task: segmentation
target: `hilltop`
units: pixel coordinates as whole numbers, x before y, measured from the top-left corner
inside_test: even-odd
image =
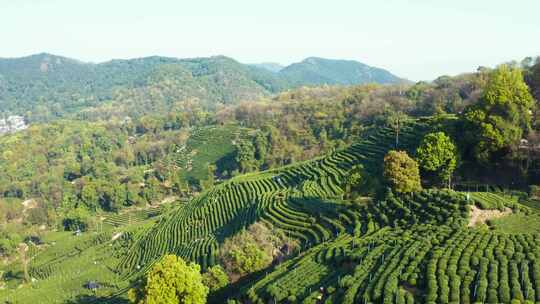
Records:
[[[314,57],[310,57],[300,62],[292,64],[280,70],[278,73],[295,85],[303,85],[307,84],[314,85],[318,85],[327,84],[332,85],[337,84],[346,85],[370,83],[391,84],[401,83],[407,81],[398,77],[383,69],[372,67],[356,61],[350,60],[336,60]]]

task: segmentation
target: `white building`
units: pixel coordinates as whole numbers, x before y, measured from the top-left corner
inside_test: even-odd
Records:
[[[24,117],[16,115],[11,115],[4,119],[0,118],[0,135],[5,135],[3,134],[11,133],[22,130],[26,129],[28,127],[24,121]]]

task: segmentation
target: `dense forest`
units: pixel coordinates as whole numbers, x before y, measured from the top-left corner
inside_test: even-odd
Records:
[[[126,60],[114,60],[98,64],[84,63],[73,59],[44,53],[21,58],[0,59],[0,115],[15,114],[24,115],[29,122],[43,122],[62,117],[74,117],[93,120],[127,116],[134,117],[151,113],[159,113],[164,114],[170,111],[179,111],[183,102],[196,101],[210,108],[225,104],[234,104],[241,101],[252,100],[296,87],[327,84],[400,83],[405,81],[382,69],[372,67],[353,61],[334,60],[319,58],[310,58],[275,72],[256,65],[246,65],[224,56],[218,56],[207,58],[179,59],[163,57],[151,57]]]
[[[157,57],[92,64],[44,54],[17,60],[0,59],[0,103],[5,114],[23,114],[30,128],[0,137],[0,253],[0,294],[10,303],[23,303],[50,290],[47,300],[63,303],[146,303],[165,269],[190,277],[193,284],[183,293],[195,303],[245,303],[417,303],[538,301],[540,297],[538,250],[540,178],[540,59],[529,58],[456,76],[442,76],[431,82],[410,83],[385,71],[355,62],[311,58],[284,68],[244,65],[225,57],[182,60]],[[478,225],[470,219],[474,213],[498,215]],[[75,281],[65,296],[53,290],[71,278]],[[89,282],[99,284],[99,288],[82,287]]]

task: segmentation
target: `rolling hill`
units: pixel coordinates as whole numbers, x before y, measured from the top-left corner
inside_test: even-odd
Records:
[[[372,67],[356,61],[348,60],[336,60],[313,57],[309,57],[301,62],[292,64],[284,68],[279,71],[280,76],[286,79],[294,85],[319,85],[323,84],[336,85],[347,85],[369,83],[394,84],[406,81],[383,69]]]
[[[68,58],[45,53],[18,58],[0,59],[0,102],[2,113],[24,115],[28,121],[47,121],[60,117],[72,116],[85,119],[92,118],[91,112],[115,112],[109,109],[113,108],[118,112],[117,117],[141,115],[145,113],[163,113],[172,109],[179,101],[196,100],[205,105],[212,107],[219,103],[228,104],[255,99],[296,87],[306,85],[333,84],[349,85],[373,82],[386,84],[399,82],[402,80],[386,71],[356,62],[311,58],[284,68],[274,65],[246,65],[225,56],[217,56],[206,58],[180,59],[155,56],[128,60],[113,60],[99,64],[87,63]]]

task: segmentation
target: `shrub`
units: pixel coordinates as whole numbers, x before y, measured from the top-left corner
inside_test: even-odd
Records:
[[[229,279],[223,268],[219,265],[217,265],[209,268],[206,273],[203,274],[203,281],[204,285],[208,287],[211,292],[218,290],[224,287],[229,283]]]
[[[233,237],[226,240],[225,241],[220,251],[220,259],[225,269],[229,275],[237,275],[242,276],[262,269],[268,266],[272,261],[272,253],[273,247],[271,242],[266,242],[269,240],[263,236],[265,235],[256,235],[248,230],[244,230]],[[257,229],[253,228],[252,230],[261,232],[262,228],[258,227]]]

